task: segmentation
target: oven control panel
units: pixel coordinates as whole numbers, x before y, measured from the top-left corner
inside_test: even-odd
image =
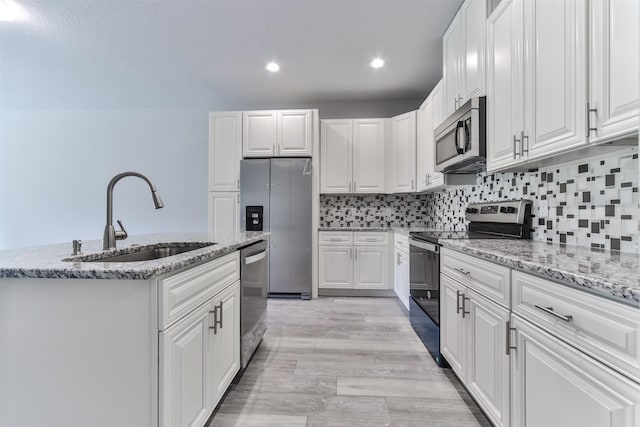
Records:
[[[526,210],[531,207],[532,203],[530,200],[508,200],[506,201],[475,203],[470,203],[466,209],[466,219],[472,222],[487,222],[504,223],[523,224]]]

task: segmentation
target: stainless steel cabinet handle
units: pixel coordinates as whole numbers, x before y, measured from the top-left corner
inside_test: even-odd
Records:
[[[511,331],[516,331],[516,329],[510,327],[510,321],[506,321],[506,355],[510,355],[510,351],[511,349],[516,350],[516,346],[512,346],[511,343]]]
[[[522,154],[517,152],[517,145],[520,141],[517,139],[515,133],[513,136],[513,159],[516,159],[516,156]]]
[[[357,192],[357,184],[355,180],[353,186],[353,191],[354,193]]]
[[[465,301],[469,301],[470,299],[465,296],[465,294],[463,294],[462,303],[462,316],[463,320],[465,318],[465,314],[470,314],[470,312],[468,311],[466,311],[466,306]]]
[[[237,189],[240,189],[240,179],[238,176],[236,180],[237,182]]]
[[[395,254],[397,255],[397,265],[400,265],[401,263],[401,254],[399,253]]]
[[[546,313],[566,322],[570,323],[573,319],[572,315],[563,315],[555,312],[553,308],[554,307],[544,307],[536,304],[534,307]]]
[[[221,300],[220,303],[218,305],[220,311],[220,315],[219,326],[221,330],[223,327],[223,303]]]
[[[520,151],[521,155],[524,155],[525,151],[527,154],[529,151],[529,137],[524,134],[524,131],[521,131],[521,138],[520,143],[521,147]],[[524,143],[525,137],[527,140],[527,147],[525,150],[524,146]]]
[[[349,256],[351,260],[353,257],[352,248],[349,248]]]
[[[587,102],[586,107],[586,136],[589,137],[591,131],[597,131],[597,127],[592,128],[591,126],[590,119],[590,115],[592,112],[597,113],[597,109],[593,108],[590,108],[590,104],[591,103]]]
[[[464,294],[459,291],[456,291],[457,295],[457,302],[456,300],[457,309],[456,313],[459,314],[461,309],[460,304],[460,299],[461,295],[463,298]]]
[[[469,276],[472,274],[468,271],[466,271],[460,268],[454,268],[454,270],[459,272],[465,275]]]
[[[415,180],[413,179],[411,179],[411,190],[415,189],[414,188],[414,184]]]

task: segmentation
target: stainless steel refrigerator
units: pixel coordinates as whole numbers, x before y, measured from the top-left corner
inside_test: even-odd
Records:
[[[305,299],[310,298],[311,290],[312,194],[311,158],[273,158],[271,159],[246,159],[241,161],[241,183],[240,187],[241,209],[241,230],[246,231],[271,231],[269,250],[269,287],[268,291],[270,296],[299,296]]]

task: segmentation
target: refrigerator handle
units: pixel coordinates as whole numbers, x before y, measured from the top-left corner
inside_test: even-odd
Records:
[[[311,175],[310,159],[306,159],[304,168],[303,169],[303,175],[307,176],[310,175]]]

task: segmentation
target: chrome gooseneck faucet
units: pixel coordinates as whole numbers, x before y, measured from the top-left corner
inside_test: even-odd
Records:
[[[116,241],[127,239],[128,235],[120,220],[116,220],[120,227],[120,231],[116,231],[113,225],[113,190],[116,183],[121,179],[128,176],[134,176],[143,179],[149,185],[152,195],[154,205],[156,209],[164,208],[164,204],[161,199],[153,183],[145,176],[136,172],[123,172],[112,178],[107,187],[107,201],[106,224],[104,231],[103,242],[103,250],[109,250],[116,249]]]

